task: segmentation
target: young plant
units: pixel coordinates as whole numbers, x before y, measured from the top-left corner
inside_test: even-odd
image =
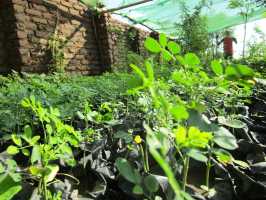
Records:
[[[188,53],[184,56],[180,55],[180,46],[174,42],[168,40],[164,35],[160,35],[159,43],[152,38],[148,38],[145,42],[145,47],[151,52],[155,54],[159,54],[164,62],[171,63],[172,73],[168,79],[162,80],[156,80],[153,69],[155,65],[154,60],[148,59],[145,63],[146,69],[146,73],[137,66],[132,64],[131,67],[143,80],[143,85],[135,89],[135,93],[145,90],[149,91],[153,104],[153,109],[157,111],[156,114],[157,123],[152,125],[148,124],[144,124],[147,134],[147,141],[150,152],[168,177],[168,181],[175,193],[177,199],[192,199],[185,191],[190,158],[205,162],[207,167],[206,172],[206,184],[209,191],[209,176],[212,163],[211,161],[213,153],[212,149],[217,145],[223,148],[232,150],[237,148],[236,139],[228,130],[213,123],[206,123],[202,117],[202,112],[210,112],[214,106],[210,98],[214,98],[214,102],[218,100],[222,92],[233,86],[241,92],[246,90],[250,92],[251,88],[247,80],[253,77],[254,73],[249,67],[241,65],[223,67],[219,62],[213,61],[211,68],[218,77],[211,78],[208,71],[203,68],[200,63],[200,59],[194,53]],[[175,176],[175,170],[170,167],[168,155],[170,149],[172,145],[176,146],[177,153],[181,158],[183,162],[183,173],[182,190]],[[175,137],[176,143],[172,144]],[[171,91],[179,91],[174,93]],[[228,101],[231,101],[229,96]]]
[[[55,181],[60,169],[59,165],[52,161],[60,160],[70,166],[74,166],[75,164],[72,148],[78,148],[82,138],[80,132],[75,131],[73,127],[65,124],[59,119],[60,115],[59,110],[51,107],[48,109],[44,108],[39,101],[36,101],[35,97],[31,96],[30,98],[25,98],[21,103],[23,107],[32,111],[41,125],[41,131],[44,137],[45,138],[41,139],[41,134],[34,135],[32,129],[29,125],[25,126],[23,134],[12,134],[11,138],[14,144],[9,146],[7,149],[7,153],[14,155],[21,153],[25,156],[28,157],[31,164],[28,168],[29,175],[39,183],[38,186],[39,194],[41,194],[45,200],[51,199],[51,194],[47,187]],[[65,175],[70,177],[70,175]],[[77,180],[73,177],[74,180]]]

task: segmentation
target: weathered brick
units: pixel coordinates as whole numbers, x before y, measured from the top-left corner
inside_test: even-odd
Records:
[[[21,12],[19,13],[24,12],[25,8],[26,7],[22,5],[18,5],[15,4],[14,3],[13,8],[15,11],[16,12]]]
[[[12,0],[12,2],[15,6],[16,5],[28,6],[28,2],[24,0]]]
[[[41,17],[42,14],[41,11],[33,9],[26,9],[25,13],[26,11],[26,15],[27,13],[29,15]]]
[[[35,35],[40,38],[48,38],[49,37],[49,33],[40,31],[36,31]]]
[[[66,7],[70,7],[69,8],[73,7],[73,3],[72,5],[71,3],[64,0],[61,0],[61,4]]]
[[[43,18],[33,17],[32,16],[32,21],[38,23],[43,24],[47,24],[47,20]]]
[[[23,39],[27,38],[27,32],[23,31],[17,31],[16,35],[17,33],[17,36],[18,39]]]

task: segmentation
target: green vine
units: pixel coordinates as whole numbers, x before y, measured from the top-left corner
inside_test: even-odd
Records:
[[[64,72],[65,70],[66,63],[65,60],[64,50],[64,46],[66,39],[59,34],[57,29],[56,29],[53,35],[49,38],[48,45],[48,49],[50,50],[51,54],[51,64],[49,67],[49,71],[54,72]]]

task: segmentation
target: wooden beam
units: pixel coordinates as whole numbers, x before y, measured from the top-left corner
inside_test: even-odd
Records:
[[[115,8],[105,10],[101,10],[100,13],[108,13],[113,12],[124,9],[135,6],[149,2],[154,1],[152,0],[143,0],[130,4],[126,5]]]

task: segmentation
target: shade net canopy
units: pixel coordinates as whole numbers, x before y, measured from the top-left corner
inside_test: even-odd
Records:
[[[197,5],[198,6],[201,0],[153,0],[153,1],[134,6],[116,11],[114,13],[125,17],[133,20],[137,23],[142,24],[150,28],[155,31],[161,32],[174,37],[177,36],[177,24],[181,22],[182,16],[182,2],[184,2],[187,8],[191,11],[193,11]],[[220,31],[227,28],[245,23],[244,22],[244,17],[239,14],[241,10],[239,9],[229,9],[229,0],[210,0],[207,7],[202,8],[202,15],[206,17],[208,29],[209,33]],[[101,1],[107,9],[117,8],[118,7],[135,3],[141,0],[103,0]],[[255,6],[253,11],[248,18],[248,22],[253,21],[263,18],[266,8],[262,7]]]

